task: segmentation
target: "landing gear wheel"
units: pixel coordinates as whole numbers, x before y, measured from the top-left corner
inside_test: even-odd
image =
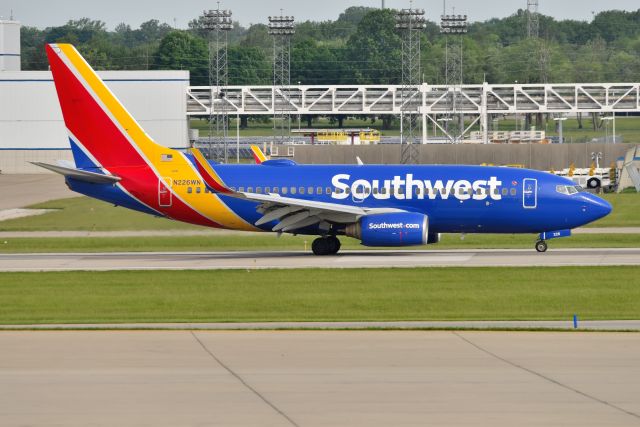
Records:
[[[340,241],[334,236],[327,237],[321,237],[314,240],[312,244],[312,250],[315,255],[329,255],[336,254],[339,250],[341,246]]]
[[[537,242],[536,241],[535,249],[539,252],[541,253],[546,252],[546,251],[548,247],[545,241],[541,240]]]
[[[334,236],[333,236],[326,237],[330,247],[330,254],[336,254],[339,250],[341,246],[341,244],[338,238]]]

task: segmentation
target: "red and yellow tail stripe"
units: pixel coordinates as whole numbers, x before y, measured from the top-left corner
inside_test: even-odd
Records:
[[[209,188],[216,192],[221,193],[230,194],[234,192],[226,186],[220,177],[211,166],[202,154],[197,148],[191,148],[190,151],[194,158],[197,170]]]
[[[47,45],[47,53],[65,122],[70,134],[75,135],[101,166],[121,178],[120,184],[132,197],[174,219],[207,226],[247,230],[257,229],[242,219],[215,195],[209,193],[205,195],[187,192],[186,186],[175,186],[168,188],[174,195],[172,206],[160,206],[157,192],[158,182],[170,182],[177,179],[196,180],[201,178],[186,157],[178,152],[155,143],[136,121],[73,46],[68,44]]]
[[[251,145],[251,151],[256,164],[260,164],[269,159],[267,157],[259,147],[255,145]]]

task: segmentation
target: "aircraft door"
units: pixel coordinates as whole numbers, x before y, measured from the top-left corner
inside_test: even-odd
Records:
[[[171,189],[172,185],[172,178],[165,177],[158,180],[158,201],[160,207],[172,207],[172,193]]]
[[[526,209],[533,209],[537,208],[537,179],[527,178],[523,180],[523,207]]]

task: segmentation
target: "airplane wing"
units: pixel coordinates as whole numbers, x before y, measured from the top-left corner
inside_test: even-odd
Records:
[[[333,223],[346,224],[355,222],[364,215],[395,212],[404,212],[404,210],[392,208],[369,208],[286,197],[276,193],[263,194],[243,192],[237,192],[226,186],[201,153],[196,149],[190,149],[194,157],[197,169],[210,191],[228,196],[261,203],[256,210],[263,215],[254,225],[258,226],[275,221],[279,221],[272,229],[273,231],[288,232],[321,223]]]

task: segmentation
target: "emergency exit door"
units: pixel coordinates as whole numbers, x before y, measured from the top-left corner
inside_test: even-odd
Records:
[[[537,206],[537,179],[527,178],[523,180],[523,207],[527,209],[535,209]]]

